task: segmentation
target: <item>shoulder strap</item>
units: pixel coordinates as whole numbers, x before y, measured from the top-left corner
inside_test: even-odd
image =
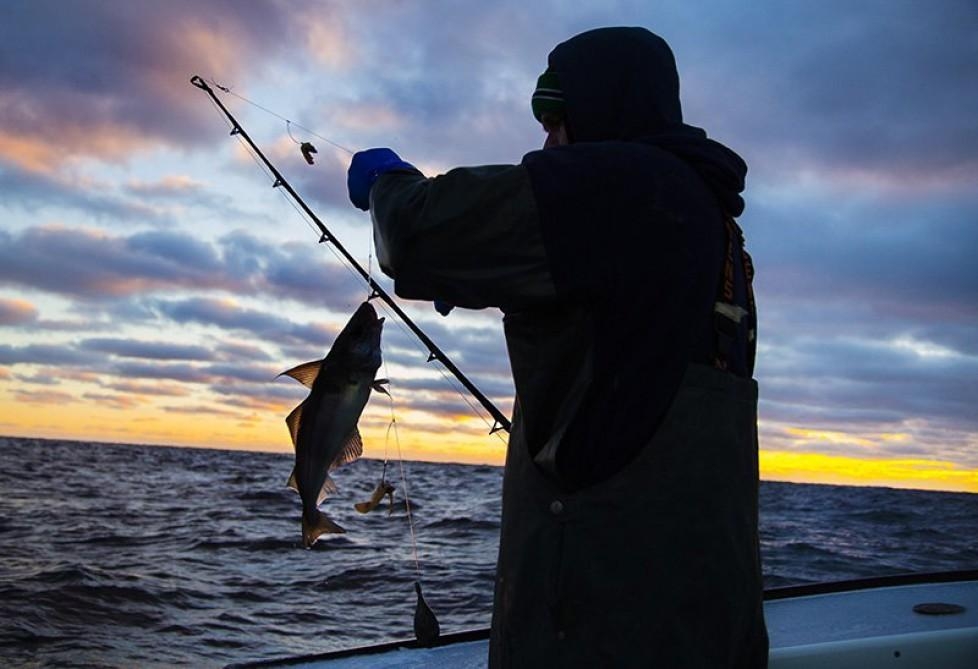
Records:
[[[733,349],[737,342],[739,329],[746,317],[746,356],[747,376],[752,375],[756,353],[756,308],[752,284],[754,275],[752,259],[745,249],[743,231],[732,217],[728,216],[724,219],[727,240],[726,249],[714,310],[714,328],[716,341],[714,365],[721,370],[729,370]],[[736,272],[735,245],[739,248],[744,277],[747,308],[737,305],[735,299],[735,276]]]

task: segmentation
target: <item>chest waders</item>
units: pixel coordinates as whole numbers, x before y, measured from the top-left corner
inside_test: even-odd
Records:
[[[757,515],[756,381],[732,376],[707,365],[690,365],[674,401],[654,437],[630,464],[605,482],[567,494],[530,458],[518,406],[507,458],[503,494],[503,517],[490,650],[490,667],[762,667],[767,663],[767,639],[763,619]]]

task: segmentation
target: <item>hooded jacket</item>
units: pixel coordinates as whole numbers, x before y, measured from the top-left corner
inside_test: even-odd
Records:
[[[502,308],[516,397],[504,484],[503,518],[490,659],[490,666],[644,666],[762,666],[766,659],[757,540],[756,389],[747,339],[754,326],[752,315],[735,332],[730,372],[714,370],[718,341],[714,311],[726,256],[733,255],[734,303],[747,308],[747,285],[741,254],[732,254],[725,221],[742,213],[745,164],[736,154],[682,121],[675,62],[665,41],[640,27],[590,30],[556,47],[548,59],[563,88],[571,144],[528,153],[520,164],[456,169],[432,179],[408,170],[381,175],[370,194],[379,262],[401,297],[446,301],[464,308]]]
[[[587,304],[592,313],[594,379],[561,448],[557,466],[575,486],[606,478],[632,458],[652,435],[670,403],[689,361],[711,365],[717,353],[713,311],[726,245],[724,217],[740,215],[746,165],[737,154],[682,121],[678,76],[671,50],[661,38],[642,28],[609,28],[587,32],[560,45],[550,54],[549,69],[557,74],[563,88],[570,145],[534,152],[524,158],[540,213],[541,231],[558,297]],[[748,322],[740,330],[736,373],[750,377],[745,351]],[[738,266],[738,302],[747,308],[742,268]],[[593,444],[601,440],[613,445],[595,459]]]
[[[402,297],[443,301],[469,308],[500,307],[505,313],[511,351],[535,327],[583,330],[577,341],[562,341],[564,361],[556,360],[548,372],[513,373],[532,454],[539,456],[566,488],[579,488],[612,475],[634,457],[657,428],[689,362],[712,364],[717,352],[713,310],[726,244],[724,218],[741,214],[746,165],[737,154],[682,121],[678,77],[672,53],[662,39],[642,28],[608,28],[587,32],[560,45],[550,54],[549,67],[558,74],[564,93],[572,144],[528,153],[520,165],[459,168],[429,180],[419,173],[395,172],[381,177],[371,193],[377,249],[382,268],[395,279],[395,292]],[[737,334],[733,369],[739,376],[751,376],[746,340],[755,323],[745,322]],[[576,367],[586,365],[594,373],[569,408],[565,395]],[[744,274],[737,254],[737,304],[747,308]],[[556,444],[554,420],[560,406],[568,422]],[[539,362],[539,352],[522,351]]]

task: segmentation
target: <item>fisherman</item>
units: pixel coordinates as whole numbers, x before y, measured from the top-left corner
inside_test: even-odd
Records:
[[[547,133],[544,149],[527,153],[520,164],[458,168],[429,179],[388,148],[357,153],[347,174],[351,201],[372,214],[378,259],[401,297],[475,309],[500,307],[517,396],[504,477],[502,523],[490,646],[490,667],[764,667],[767,660],[757,522],[756,384],[753,380],[756,318],[750,284],[752,270],[735,217],[742,213],[746,165],[736,153],[683,122],[675,58],[664,40],[643,28],[603,28],[582,33],[556,47],[532,97],[532,111]]]

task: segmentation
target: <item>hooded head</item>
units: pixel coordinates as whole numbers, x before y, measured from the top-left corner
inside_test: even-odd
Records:
[[[613,27],[591,30],[580,34],[558,45],[549,55],[547,75],[550,87],[559,89],[569,133],[573,142],[584,142],[639,139],[681,126],[683,122],[679,93],[679,79],[673,54],[667,43],[660,37],[641,27]]]
[[[727,214],[738,217],[745,207],[741,195],[747,168],[740,156],[725,146],[709,138],[703,130],[684,124],[679,95],[679,78],[672,50],[662,38],[641,27],[611,27],[591,30],[577,35],[555,47],[549,56],[547,71],[541,77],[532,101],[533,111],[539,120],[545,112],[560,114],[570,143],[627,141],[651,144],[678,157],[696,170],[716,196]]]

